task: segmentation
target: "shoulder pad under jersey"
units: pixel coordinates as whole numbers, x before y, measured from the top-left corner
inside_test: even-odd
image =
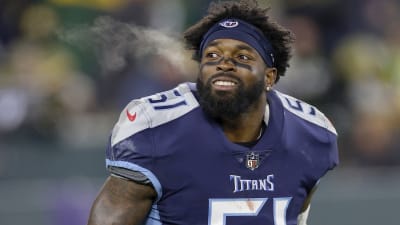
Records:
[[[120,115],[119,119],[113,130],[111,138],[111,146],[130,136],[145,129],[156,127],[165,123],[169,122],[182,116],[199,106],[199,104],[192,92],[188,83],[182,83],[174,89],[162,92],[156,94],[131,101],[124,109]]]
[[[280,99],[285,109],[289,111],[299,117],[307,121],[317,125],[324,128],[333,133],[337,135],[336,129],[334,127],[327,117],[320,111],[314,106],[311,105],[305,102],[288,95],[282,93],[278,91],[275,91]]]

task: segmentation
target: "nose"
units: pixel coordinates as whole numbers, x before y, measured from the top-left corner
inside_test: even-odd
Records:
[[[227,72],[234,71],[236,70],[236,66],[234,62],[231,58],[224,58],[218,63],[217,68],[217,70],[220,71]]]

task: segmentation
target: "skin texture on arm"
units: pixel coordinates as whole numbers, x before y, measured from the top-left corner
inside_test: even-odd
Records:
[[[88,225],[136,225],[143,224],[150,210],[154,200],[156,197],[156,193],[151,185],[145,185],[136,183],[132,181],[112,176],[109,176],[105,182],[99,194],[95,200],[91,209]]]
[[[315,185],[313,189],[310,192],[302,207],[301,212],[298,216],[298,225],[307,225],[307,221],[310,209],[311,200],[313,195],[315,192],[317,188],[317,185]]]
[[[306,199],[303,205],[301,212],[305,212],[308,209],[311,202],[312,197],[316,191],[317,189],[317,185],[315,185],[311,190]]]

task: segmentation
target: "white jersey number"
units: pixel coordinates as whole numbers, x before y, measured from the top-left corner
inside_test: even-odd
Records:
[[[269,198],[240,198],[236,199],[209,199],[209,216],[208,225],[226,225],[226,216],[257,216],[259,212],[267,201]],[[290,197],[288,198],[273,198],[274,220],[274,225],[286,225],[286,212],[291,199]]]
[[[184,105],[188,105],[185,99],[177,89],[173,89],[173,90],[168,91],[151,96],[147,99],[149,103],[153,106],[154,110],[162,110],[169,109]]]

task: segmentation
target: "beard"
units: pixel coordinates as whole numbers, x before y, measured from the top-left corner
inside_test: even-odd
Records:
[[[231,120],[237,118],[241,114],[250,110],[250,109],[259,99],[262,93],[264,95],[264,83],[260,81],[246,88],[241,80],[236,79],[238,84],[238,87],[235,92],[217,91],[212,91],[212,84],[210,79],[204,84],[202,80],[199,77],[196,84],[199,95],[199,102],[203,109],[205,113],[215,119],[224,119]]]

